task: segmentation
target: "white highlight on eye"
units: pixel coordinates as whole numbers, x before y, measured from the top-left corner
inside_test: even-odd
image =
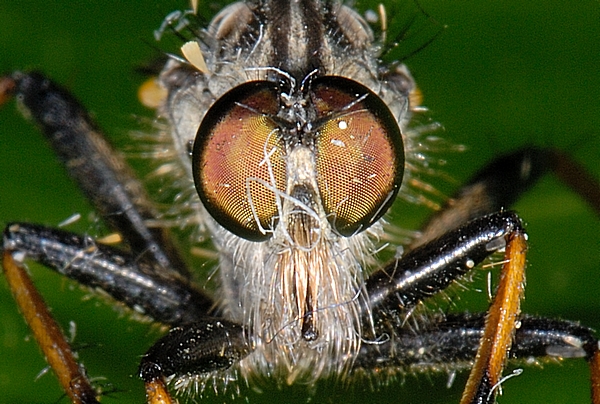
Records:
[[[348,128],[348,124],[347,121],[343,120],[340,120],[338,123],[338,127],[340,130],[344,130]]]
[[[332,144],[339,147],[344,147],[346,146],[344,142],[341,140],[337,139],[333,139],[329,142]]]
[[[209,74],[209,70],[207,66],[199,46],[198,42],[194,41],[188,41],[181,47],[181,51],[186,60],[199,71],[205,74]]]

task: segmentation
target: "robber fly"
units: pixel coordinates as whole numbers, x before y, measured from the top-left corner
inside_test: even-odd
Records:
[[[291,97],[293,95],[293,91],[289,90],[297,87],[297,88],[318,89],[319,77],[318,66],[317,62],[316,68],[310,71],[304,72],[302,74],[294,72],[288,71],[294,69],[283,69],[280,67],[274,68],[270,63],[265,66],[258,66],[258,69],[254,69],[255,65],[252,69],[259,79],[261,78],[263,73],[267,75],[272,74],[276,76],[278,80],[273,80],[273,82],[277,81],[278,86],[280,81],[284,81],[286,84],[276,88],[279,92],[288,91],[287,95]],[[323,317],[321,311],[317,309],[311,308],[312,306],[306,302],[311,299],[304,299],[305,306],[310,308],[302,312],[302,315],[296,314],[297,320],[301,318],[302,320],[296,322],[301,325],[299,329],[303,339],[306,341],[310,341],[313,340],[317,341],[319,337],[322,333],[316,324],[322,323],[324,321],[318,318],[319,316]],[[255,220],[253,221],[258,225],[260,235],[248,235],[249,229],[242,230],[242,232],[246,232],[245,236],[248,238],[257,237],[266,237],[266,235],[269,235],[270,231],[274,231],[275,228],[274,223],[276,222],[271,219],[265,221]],[[281,204],[292,199],[288,193],[281,192],[278,187],[274,186],[273,187],[273,182],[270,187],[267,186],[266,188],[271,190],[273,194],[281,198]],[[348,82],[343,81],[341,86],[339,82],[333,88],[339,88],[341,87],[346,88],[346,83],[351,88],[364,96],[366,94],[370,94],[371,89],[367,86],[368,91],[361,87],[354,87]],[[341,235],[342,236],[348,236],[348,234],[354,234],[354,232],[359,233],[358,229],[353,229],[352,227],[344,229],[341,226],[336,228]],[[325,363],[324,365],[322,364],[319,366],[330,367],[334,367],[338,366],[335,362],[339,362],[340,356],[338,355],[336,360],[330,359],[326,362],[319,362],[321,363]],[[350,16],[349,22],[361,22],[362,20],[359,16],[354,14],[350,11],[345,11],[348,13],[344,16]],[[296,375],[292,370],[286,379],[291,382],[295,381],[295,377],[299,377],[303,375]],[[392,111],[392,115],[396,116],[396,120],[401,120],[397,117],[400,116],[402,112],[398,109],[396,111]],[[355,26],[350,25],[354,28],[363,30],[368,31],[368,28],[359,24]],[[301,198],[293,197],[299,207],[306,207],[306,202],[301,204],[298,200]],[[258,85],[258,90],[264,90],[268,94],[271,90],[269,86],[263,88]],[[254,183],[261,184],[269,183],[264,179],[261,181],[254,181]],[[410,78],[407,72],[401,71],[402,77]],[[343,301],[361,300],[352,298],[346,299],[341,299]],[[256,219],[258,217],[256,212],[252,212],[252,217]],[[235,13],[243,13],[244,9],[237,9]],[[297,80],[297,77],[302,77],[302,79],[307,79],[304,83],[300,80]],[[393,104],[395,108],[400,108],[401,110],[401,105],[396,105],[399,103]],[[234,15],[223,12],[221,15],[222,16]],[[281,366],[288,368],[291,366],[285,363]],[[224,103],[223,109],[228,105],[226,103],[227,99],[225,99]],[[206,195],[204,195],[206,204],[210,204],[210,201],[206,201]],[[232,21],[227,21],[223,20],[222,25],[227,23]],[[199,71],[196,66],[195,66],[190,62],[189,64]],[[278,212],[284,209],[283,208],[277,207]],[[274,115],[274,112],[270,111],[268,115]],[[267,368],[271,366],[270,362],[267,362]],[[249,88],[245,88],[242,90],[246,91],[250,91]],[[336,122],[339,129],[341,122]],[[329,143],[336,144],[336,139]],[[378,212],[372,216],[374,217],[378,217]],[[268,162],[271,158],[270,156],[269,159],[265,159],[265,162]],[[347,103],[343,106],[348,106],[352,103]],[[378,340],[374,339],[370,341],[372,343]],[[232,13],[234,9],[229,9],[229,12]],[[232,223],[225,223],[226,227]],[[247,108],[248,112],[252,110],[251,108]],[[316,69],[316,74],[311,72]],[[342,374],[346,369],[341,369]],[[278,332],[275,332],[274,336],[277,336]],[[235,15],[243,16],[243,14],[237,14]],[[274,337],[272,336],[266,339],[271,339]],[[272,190],[279,190],[278,193]],[[284,330],[284,327],[280,327],[280,329]],[[325,373],[329,372],[326,368]],[[313,88],[313,79],[315,83]],[[239,101],[235,101],[234,103],[236,106],[235,102],[239,103]],[[349,233],[344,235],[343,232]],[[252,90],[250,94],[254,94]],[[382,107],[376,105],[377,108]],[[270,235],[270,237],[274,237],[274,235]],[[294,82],[299,81],[299,84]],[[223,27],[227,27],[225,24]],[[265,81],[271,81],[270,79]],[[372,87],[375,84],[371,84]],[[233,84],[231,87],[235,87]],[[322,90],[325,87],[321,87]],[[260,95],[265,93],[259,93]],[[341,144],[338,141],[337,144]],[[271,355],[275,355],[272,352]],[[287,358],[286,361],[290,361]],[[292,364],[292,368],[295,366]],[[253,206],[252,202],[250,205]],[[177,60],[176,58],[172,60]],[[245,94],[244,92],[240,94]],[[214,98],[219,98],[218,96]],[[247,104],[241,103],[243,105]],[[202,147],[201,145],[197,147]],[[350,339],[349,337],[345,339]],[[364,98],[368,99],[369,97]],[[276,180],[274,183],[277,183]],[[260,29],[258,32],[260,33]],[[344,350],[347,348],[343,348]],[[178,61],[181,62],[181,60]],[[234,317],[234,315],[231,316]],[[291,317],[294,318],[294,316]]]

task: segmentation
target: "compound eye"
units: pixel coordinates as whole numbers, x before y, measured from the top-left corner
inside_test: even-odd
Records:
[[[401,133],[395,118],[384,102],[366,87],[354,81],[345,78],[329,76],[315,80],[312,85],[313,101],[319,117],[324,122],[317,128],[317,180],[323,205],[331,224],[335,231],[344,236],[350,236],[367,228],[383,215],[394,200],[402,181],[404,165],[404,153]]]
[[[285,176],[284,149],[278,125],[270,118],[277,113],[279,105],[276,86],[271,82],[260,81],[243,84],[233,89],[216,101],[206,114],[198,130],[193,149],[193,169],[195,184],[202,202],[213,218],[232,233],[250,240],[263,240],[269,237],[277,218],[277,193],[285,188]]]

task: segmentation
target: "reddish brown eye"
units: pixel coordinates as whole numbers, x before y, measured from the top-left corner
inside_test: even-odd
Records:
[[[383,101],[363,85],[341,77],[324,77],[313,82],[313,101],[319,115],[325,121],[317,130],[317,179],[323,205],[332,226],[340,235],[349,236],[368,227],[383,215],[392,203],[401,185],[404,165],[404,154],[401,133],[395,118]]]
[[[268,237],[277,215],[276,192],[284,189],[286,176],[283,155],[284,151],[279,128],[270,117],[277,113],[278,105],[277,89],[272,82],[251,82],[239,86],[222,96],[208,111],[199,128],[194,146],[193,157],[193,168],[195,183],[200,197],[209,213],[223,226],[232,232],[242,237],[253,240],[260,240]]]

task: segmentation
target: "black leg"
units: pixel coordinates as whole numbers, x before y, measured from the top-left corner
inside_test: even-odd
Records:
[[[453,369],[465,369],[471,367],[482,337],[486,314],[454,314],[443,317],[439,316],[430,318],[417,331],[406,327],[396,329],[393,337],[388,340],[363,345],[356,363],[356,368],[379,369],[394,367],[407,371],[447,371]],[[598,341],[591,329],[573,322],[522,315],[519,319],[520,325],[515,333],[514,341],[509,354],[509,360],[530,360],[534,357],[538,362],[574,358],[584,358],[590,361],[598,351]]]
[[[3,241],[5,250],[22,254],[25,258],[34,260],[88,287],[101,289],[118,301],[125,304],[134,310],[164,324],[175,325],[198,321],[207,316],[215,303],[192,285],[186,278],[162,271],[158,264],[153,267],[149,262],[138,260],[136,256],[113,247],[97,243],[91,238],[56,229],[29,224],[14,224],[7,225]]]
[[[189,271],[174,245],[167,230],[163,228],[149,228],[146,221],[157,218],[157,212],[150,201],[140,183],[122,156],[115,151],[81,105],[70,93],[41,74],[33,73],[15,73],[11,76],[4,78],[4,82],[13,80],[11,91],[28,111],[47,138],[55,153],[70,175],[92,204],[95,209],[107,222],[110,226],[121,234],[138,258],[159,264],[161,271],[173,271],[189,277]]]
[[[408,253],[400,259],[393,262],[370,276],[366,286],[369,297],[370,307],[375,318],[385,317],[389,318],[392,313],[405,312],[419,303],[444,289],[471,270],[487,257],[506,246],[505,237],[515,231],[522,231],[520,219],[513,212],[501,212],[479,218],[443,235],[437,239]]]
[[[165,379],[170,376],[184,379],[187,374],[192,381],[196,376],[227,369],[248,355],[252,349],[248,344],[242,326],[222,319],[207,319],[203,321],[171,329],[169,333],[157,342],[143,357],[140,366],[139,373],[146,385],[147,395],[151,403],[170,403],[165,385]],[[159,398],[155,398],[157,389],[162,391]]]
[[[501,249],[506,250],[498,286],[488,314],[474,363],[460,404],[476,404],[486,397],[486,402],[494,402],[496,393],[494,388],[501,379],[502,371],[518,322],[517,316],[520,312],[520,302],[524,289],[525,252],[526,248],[525,235],[518,217],[512,212],[502,212],[477,219],[413,251],[370,277],[367,284],[374,324],[373,342],[383,337],[394,338],[395,329],[403,326],[405,311],[424,299],[446,288],[492,253]]]

